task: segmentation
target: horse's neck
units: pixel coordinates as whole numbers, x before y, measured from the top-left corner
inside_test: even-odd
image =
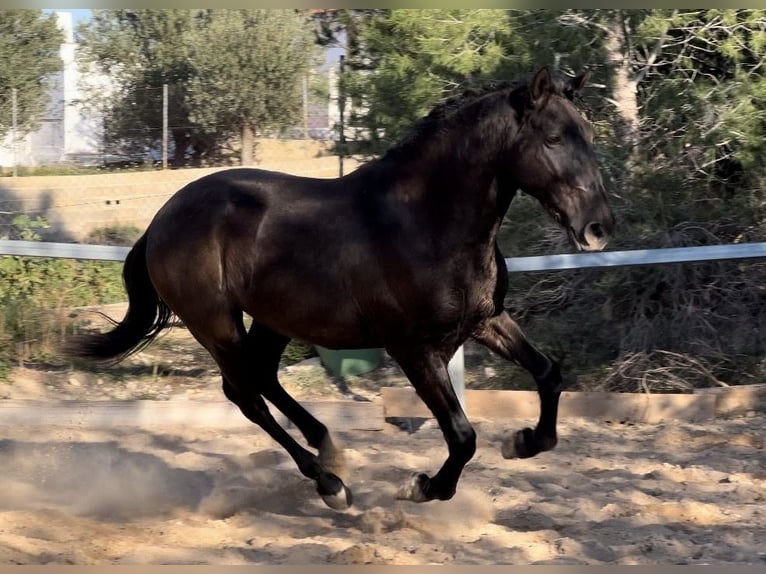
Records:
[[[496,172],[498,163],[515,127],[509,117],[496,113],[478,113],[476,109],[465,111],[465,117],[456,119],[442,135],[435,137],[419,146],[412,155],[402,162],[401,169],[393,171],[401,174],[399,185],[393,185],[391,189],[394,196],[398,194],[414,205],[420,204],[429,212],[441,217],[443,224],[453,228],[464,227],[472,233],[488,232],[497,226],[507,210],[510,199],[505,185],[498,185]]]

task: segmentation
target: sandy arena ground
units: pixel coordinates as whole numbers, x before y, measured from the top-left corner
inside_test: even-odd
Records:
[[[764,450],[766,415],[759,415],[700,424],[670,422],[658,425],[620,424],[580,419],[562,421],[558,450],[527,460],[504,460],[499,452],[504,433],[532,421],[475,421],[479,436],[478,454],[466,469],[454,500],[421,504],[395,500],[395,489],[417,471],[434,472],[447,454],[439,430],[428,423],[412,434],[392,425],[384,431],[335,434],[345,446],[355,507],[340,513],[323,506],[311,483],[302,477],[288,458],[260,429],[222,430],[200,428],[192,418],[181,428],[0,427],[0,564],[594,564],[703,564],[766,565],[766,468]]]

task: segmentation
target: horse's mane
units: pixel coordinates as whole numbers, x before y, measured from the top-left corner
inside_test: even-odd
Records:
[[[393,144],[386,154],[395,154],[420,142],[434,135],[443,124],[445,119],[458,110],[487,96],[498,93],[504,93],[510,99],[516,99],[523,101],[529,98],[528,92],[529,78],[510,80],[494,80],[485,82],[479,85],[464,86],[460,92],[450,96],[435,105],[428,114],[416,121],[413,125],[397,143]],[[561,95],[565,94],[565,80],[554,75],[553,79],[556,92]]]
[[[428,114],[416,121],[399,141],[393,144],[385,155],[393,154],[417,144],[423,140],[431,137],[443,124],[444,120],[458,110],[471,103],[491,94],[503,91],[509,92],[515,88],[521,88],[521,85],[516,86],[510,82],[499,82],[495,81],[476,86],[464,87],[461,92],[450,96],[435,105]]]
[[[500,82],[495,81],[478,86],[464,87],[462,92],[451,96],[439,103],[423,118],[418,123],[438,120],[448,115],[453,111],[481,98],[489,94],[501,91],[509,91],[513,88],[519,86],[509,82]]]

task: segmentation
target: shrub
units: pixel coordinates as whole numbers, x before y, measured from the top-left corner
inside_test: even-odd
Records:
[[[0,262],[0,378],[11,363],[38,362],[62,363],[56,356],[56,349],[63,336],[72,330],[73,326],[66,318],[67,309],[73,307],[119,302],[125,299],[122,278],[122,264],[118,262],[85,261],[62,259],[13,256],[1,256]],[[20,216],[13,220],[13,235],[23,239],[31,240],[40,239],[35,231],[46,223],[40,219],[32,220],[26,216]]]
[[[132,246],[141,235],[141,230],[133,226],[122,226],[119,225],[115,226],[105,227],[92,230],[85,239],[85,243],[101,245],[128,246]]]

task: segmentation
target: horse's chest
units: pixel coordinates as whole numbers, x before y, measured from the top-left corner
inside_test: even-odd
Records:
[[[424,295],[430,299],[426,307],[430,307],[435,316],[440,317],[447,323],[464,323],[471,324],[496,314],[498,283],[498,275],[496,266],[491,263],[477,265],[466,265],[461,268],[454,268],[451,273],[445,275],[435,280],[431,288],[424,291]]]

